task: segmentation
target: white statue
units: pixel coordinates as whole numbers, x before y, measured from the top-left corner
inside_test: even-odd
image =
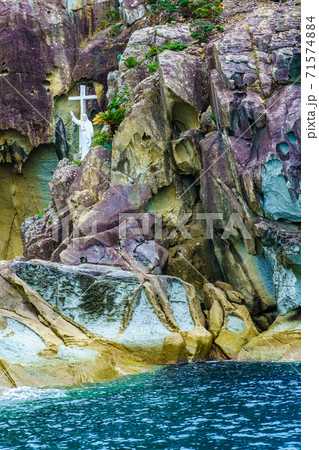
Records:
[[[93,125],[92,123],[88,118],[86,114],[82,114],[82,120],[80,120],[76,119],[73,112],[71,112],[72,120],[76,125],[80,126],[80,143],[81,159],[83,160],[91,148],[92,144],[92,140],[94,133]]]

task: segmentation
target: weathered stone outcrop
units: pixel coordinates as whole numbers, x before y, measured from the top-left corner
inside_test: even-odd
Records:
[[[126,373],[137,373],[147,369],[142,360],[122,346],[101,337],[93,333],[56,309],[54,304],[50,304],[36,291],[18,277],[7,263],[0,263],[0,315],[1,319],[0,340],[0,386],[16,387],[24,385],[36,386],[63,385],[71,385],[102,380],[122,375]]]
[[[144,3],[123,1],[115,6],[127,23],[100,24],[100,15],[107,2],[61,3],[56,1],[53,18],[69,28],[63,37],[50,19],[41,36],[51,36],[51,60],[62,54],[63,69],[56,62],[45,74],[43,115],[53,124],[44,131],[34,112],[29,116],[28,131],[10,125],[3,135],[7,141],[12,127],[30,143],[29,147],[17,138],[10,148],[2,147],[3,161],[10,162],[21,171],[41,148],[34,150],[33,135],[42,143],[55,143],[60,161],[50,183],[51,203],[40,213],[26,219],[21,231],[26,261],[15,261],[11,266],[17,274],[78,328],[126,346],[149,362],[178,363],[216,359],[282,360],[298,357],[299,336],[300,272],[300,8],[285,7],[285,15],[275,4],[255,9],[226,26],[223,34],[216,30],[205,49],[194,42],[186,23],[142,27],[161,20],[146,23]],[[89,92],[98,94],[98,101],[87,104],[90,118],[126,86],[130,97],[124,118],[113,138],[112,150],[98,147],[92,149],[81,164],[71,162],[74,148],[78,145],[78,130],[71,124],[67,96],[77,94],[77,83],[86,83]],[[15,256],[15,249],[9,250],[12,231],[27,214],[15,215],[16,201],[12,195],[11,227],[4,246],[5,256]],[[11,370],[4,356],[2,366],[10,380]],[[40,59],[47,50],[39,46]],[[24,122],[24,109],[18,123]],[[4,231],[8,220],[4,214]]]
[[[212,41],[206,48],[206,56],[209,73],[211,104],[219,130],[209,135],[201,142],[203,163],[201,175],[201,196],[206,213],[222,212],[223,216],[210,225],[214,243],[214,250],[225,279],[244,294],[248,307],[260,324],[264,321],[264,315],[277,308],[284,314],[300,305],[300,82],[300,18],[298,9],[291,8],[282,15],[279,9],[263,8],[257,10],[216,41]]]
[[[74,384],[86,381],[94,381],[148,369],[141,359],[147,363],[179,363],[207,358],[210,351],[212,338],[210,334],[203,326],[205,322],[194,288],[174,277],[159,277],[143,279],[137,274],[110,267],[100,267],[88,264],[77,267],[39,261],[14,261],[9,264],[1,263],[0,290],[0,357],[6,370],[5,380],[9,380],[12,386],[24,384],[38,385],[61,384]],[[34,369],[38,369],[38,375],[31,377]],[[53,382],[54,371],[59,372]],[[166,293],[161,298],[160,292]]]
[[[255,11],[207,45],[205,66],[202,58],[189,53],[188,47],[182,51],[159,51],[162,46],[177,41],[190,47],[191,41],[187,26],[178,24],[175,28],[164,25],[136,30],[132,35],[119,63],[118,79],[112,82],[112,92],[129,85],[131,100],[126,117],[114,139],[110,172],[102,172],[107,181],[100,194],[89,192],[75,182],[73,196],[60,190],[64,203],[71,210],[73,206],[71,232],[57,243],[61,246],[52,259],[69,263],[83,260],[98,263],[115,263],[120,255],[112,249],[105,252],[105,242],[110,242],[110,231],[119,223],[110,218],[107,188],[111,186],[110,195],[114,200],[115,213],[142,212],[151,215],[161,214],[163,223],[163,238],[150,246],[150,238],[138,239],[139,252],[145,246],[162,261],[159,266],[162,270],[166,264],[165,251],[169,254],[167,273],[179,276],[200,288],[207,281],[213,282],[222,277],[244,295],[246,305],[261,329],[267,328],[278,313],[284,314],[300,305],[300,244],[299,231],[300,209],[300,87],[298,83],[299,27],[299,9],[289,8],[282,23],[279,8],[265,7]],[[149,186],[150,196],[142,205],[128,199],[129,185]],[[152,48],[157,50],[158,73],[151,74],[146,70],[147,56]],[[136,254],[136,240],[120,249]],[[125,62],[128,57],[136,58],[139,65],[129,69]],[[61,172],[54,176],[69,190]],[[78,168],[66,168],[65,175],[75,173]],[[213,220],[204,214],[218,214]],[[97,227],[95,234],[91,230],[93,221]],[[104,157],[102,149],[95,162]],[[116,191],[125,192],[123,200]],[[81,250],[77,253],[74,244]],[[33,252],[32,257],[41,256]]]
[[[134,268],[135,262],[142,271],[160,273],[167,263],[168,251],[156,240],[155,220],[154,216],[146,212],[151,194],[149,184],[136,186],[126,185],[110,186],[110,152],[98,147],[91,150],[81,165],[71,163],[65,159],[60,162],[51,182],[52,207],[48,208],[41,217],[35,216],[26,220],[21,229],[25,256],[29,259],[37,258],[76,265],[86,262],[96,264],[113,264],[128,269]]]
[[[0,171],[6,173],[0,177],[1,192],[6,191],[8,195],[2,197],[0,227],[0,258],[8,259],[21,254],[21,240],[17,232],[25,218],[40,212],[48,203],[49,193],[47,187],[58,160],[78,153],[78,130],[71,120],[70,111],[79,112],[79,102],[68,102],[68,96],[78,95],[78,84],[85,82],[87,86],[87,92],[98,95],[98,101],[90,101],[87,105],[88,116],[93,117],[100,109],[105,107],[105,96],[107,89],[107,75],[118,67],[118,55],[123,52],[130,35],[134,30],[135,24],[131,27],[120,23],[120,32],[116,35],[112,34],[111,29],[114,25],[106,23],[105,13],[112,8],[109,0],[75,1],[43,0],[2,0],[0,4],[0,26],[2,30],[0,38],[0,86],[1,90],[0,109],[2,113],[0,120]]]
[[[213,337],[214,345],[217,346],[226,358],[235,359],[240,351],[249,341],[257,336],[258,332],[246,306],[242,304],[244,299],[241,293],[233,290],[232,286],[218,281],[215,286],[212,284],[205,284],[203,290],[204,307],[206,311],[208,322],[208,329]]]
[[[301,338],[300,315],[300,310],[297,309],[292,311],[284,316],[278,316],[276,320],[269,329],[251,340],[242,348],[238,355],[238,360],[243,361],[243,360],[260,361],[280,361],[284,362],[300,360],[301,358]]]

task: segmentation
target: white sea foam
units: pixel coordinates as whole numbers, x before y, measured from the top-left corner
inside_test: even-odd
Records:
[[[48,389],[43,389],[31,387],[24,386],[17,388],[9,389],[5,389],[0,392],[0,403],[4,402],[7,404],[13,403],[27,401],[46,399],[50,398],[54,399],[59,398],[63,398],[67,396],[67,392],[63,390],[50,388]]]

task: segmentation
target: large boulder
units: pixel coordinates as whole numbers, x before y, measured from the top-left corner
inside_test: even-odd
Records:
[[[243,347],[252,339],[258,335],[256,327],[245,305],[239,304],[238,299],[242,302],[243,297],[241,293],[234,291],[229,284],[217,281],[216,285],[210,284],[205,284],[203,291],[205,306],[208,310],[208,328],[214,340],[214,346],[218,347],[224,356],[231,359],[235,359]]]
[[[174,277],[160,276],[148,276],[137,272],[133,273],[109,266],[101,266],[86,264],[79,266],[70,266],[40,261],[25,262],[21,261],[13,261],[10,265],[11,276],[19,277],[19,283],[25,283],[47,302],[81,330],[86,330],[87,335],[96,335],[117,342],[145,357],[147,361],[158,362],[185,362],[185,359],[203,358],[209,354],[211,339],[207,339],[210,335],[203,327],[204,319],[196,293],[191,286]],[[186,346],[176,339],[176,333],[182,333]],[[54,335],[55,343],[61,342]],[[0,309],[1,314],[6,314]]]
[[[147,3],[143,0],[119,0],[119,11],[124,21],[129,25],[131,25],[138,20],[144,17],[146,13],[146,7],[145,3]]]
[[[276,320],[267,331],[252,339],[245,345],[239,353],[237,359],[241,361],[277,361],[286,362],[300,360],[301,358],[301,333],[300,308],[292,311],[284,316],[278,316]]]
[[[142,213],[146,208],[151,195],[150,189],[149,185],[140,185],[136,186],[132,185],[116,185],[118,186],[113,186],[106,192],[101,201],[95,204],[91,210],[85,214],[82,214],[79,220],[79,231],[84,236],[91,235],[93,230],[96,233],[102,232],[115,227],[119,224],[120,218],[120,214],[131,213]]]
[[[13,272],[7,263],[0,263],[0,316],[1,320],[0,335],[0,386],[8,387],[31,386],[76,385],[85,382],[95,382],[116,377],[124,373],[134,373],[144,371],[146,367],[138,357],[132,355],[128,350],[121,346],[94,335],[85,328],[59,312],[54,306],[49,304],[37,291],[33,289]]]

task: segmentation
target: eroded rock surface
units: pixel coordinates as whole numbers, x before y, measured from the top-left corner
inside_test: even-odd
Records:
[[[300,288],[300,9],[286,6],[285,13],[276,5],[257,7],[238,16],[235,23],[226,24],[224,33],[216,31],[205,49],[193,42],[187,23],[146,26],[144,2],[139,2],[133,11],[130,0],[118,4],[120,14],[131,27],[121,22],[101,25],[100,21],[109,7],[108,2],[54,2],[51,18],[44,27],[34,26],[31,34],[38,30],[40,62],[47,49],[41,39],[52,34],[50,61],[44,61],[35,81],[31,78],[28,82],[44,115],[63,135],[59,141],[52,125],[44,129],[42,121],[32,113],[25,126],[24,110],[18,101],[18,124],[11,123],[11,111],[0,135],[1,158],[23,172],[22,162],[36,154],[35,146],[54,142],[60,162],[50,182],[51,203],[42,212],[26,219],[21,229],[25,259],[43,261],[13,263],[19,275],[47,300],[81,327],[143,353],[147,361],[174,363],[222,358],[275,360],[298,357]],[[112,150],[99,147],[92,149],[81,165],[71,162],[78,135],[69,118],[72,106],[67,100],[67,95],[76,95],[84,79],[90,93],[97,93],[98,101],[87,104],[90,118],[127,85],[130,96],[125,118],[113,139]],[[16,215],[18,205],[14,204],[3,223],[15,229],[29,214]],[[82,288],[92,278],[97,289],[81,303]],[[9,252],[11,235],[5,238],[5,258],[17,255],[15,247]],[[178,42],[184,46],[179,52],[161,47]],[[11,4],[6,13],[15,28],[17,22]],[[27,13],[22,22],[31,30],[32,20]],[[52,23],[70,27],[61,34]],[[11,75],[10,69],[4,68],[2,82]],[[10,370],[3,356],[2,367],[10,377]],[[276,347],[277,334],[282,332],[282,344]],[[67,134],[70,146],[60,148]],[[41,347],[35,358],[50,351]],[[76,299],[76,309],[70,308],[70,298]],[[14,325],[2,319],[0,327]],[[62,68],[55,61],[56,57],[65,64]],[[133,67],[126,63],[127,58],[133,59]],[[202,298],[200,309],[196,290]],[[39,90],[32,83],[42,83]],[[150,60],[155,70],[149,70]],[[111,294],[106,294],[111,282]]]
[[[123,347],[97,336],[62,313],[45,301],[41,295],[18,277],[7,263],[0,263],[0,314],[1,319],[0,342],[0,369],[1,375],[0,386],[18,387],[24,385],[39,386],[80,384],[84,382],[92,382],[114,377],[127,373],[136,373],[146,369],[141,359],[131,353]]]
[[[24,383],[33,385],[52,384],[54,371],[61,370],[55,381],[60,384],[74,384],[86,381],[94,381],[143,370],[142,360],[147,363],[182,363],[191,360],[202,360],[207,358],[210,351],[212,337],[204,327],[205,322],[196,293],[193,287],[176,278],[147,276],[143,280],[140,275],[114,268],[86,264],[79,267],[36,261],[30,262],[14,261],[9,264],[1,263],[0,320],[0,356],[5,377],[14,386]],[[32,370],[37,367],[40,372],[32,380]]]

